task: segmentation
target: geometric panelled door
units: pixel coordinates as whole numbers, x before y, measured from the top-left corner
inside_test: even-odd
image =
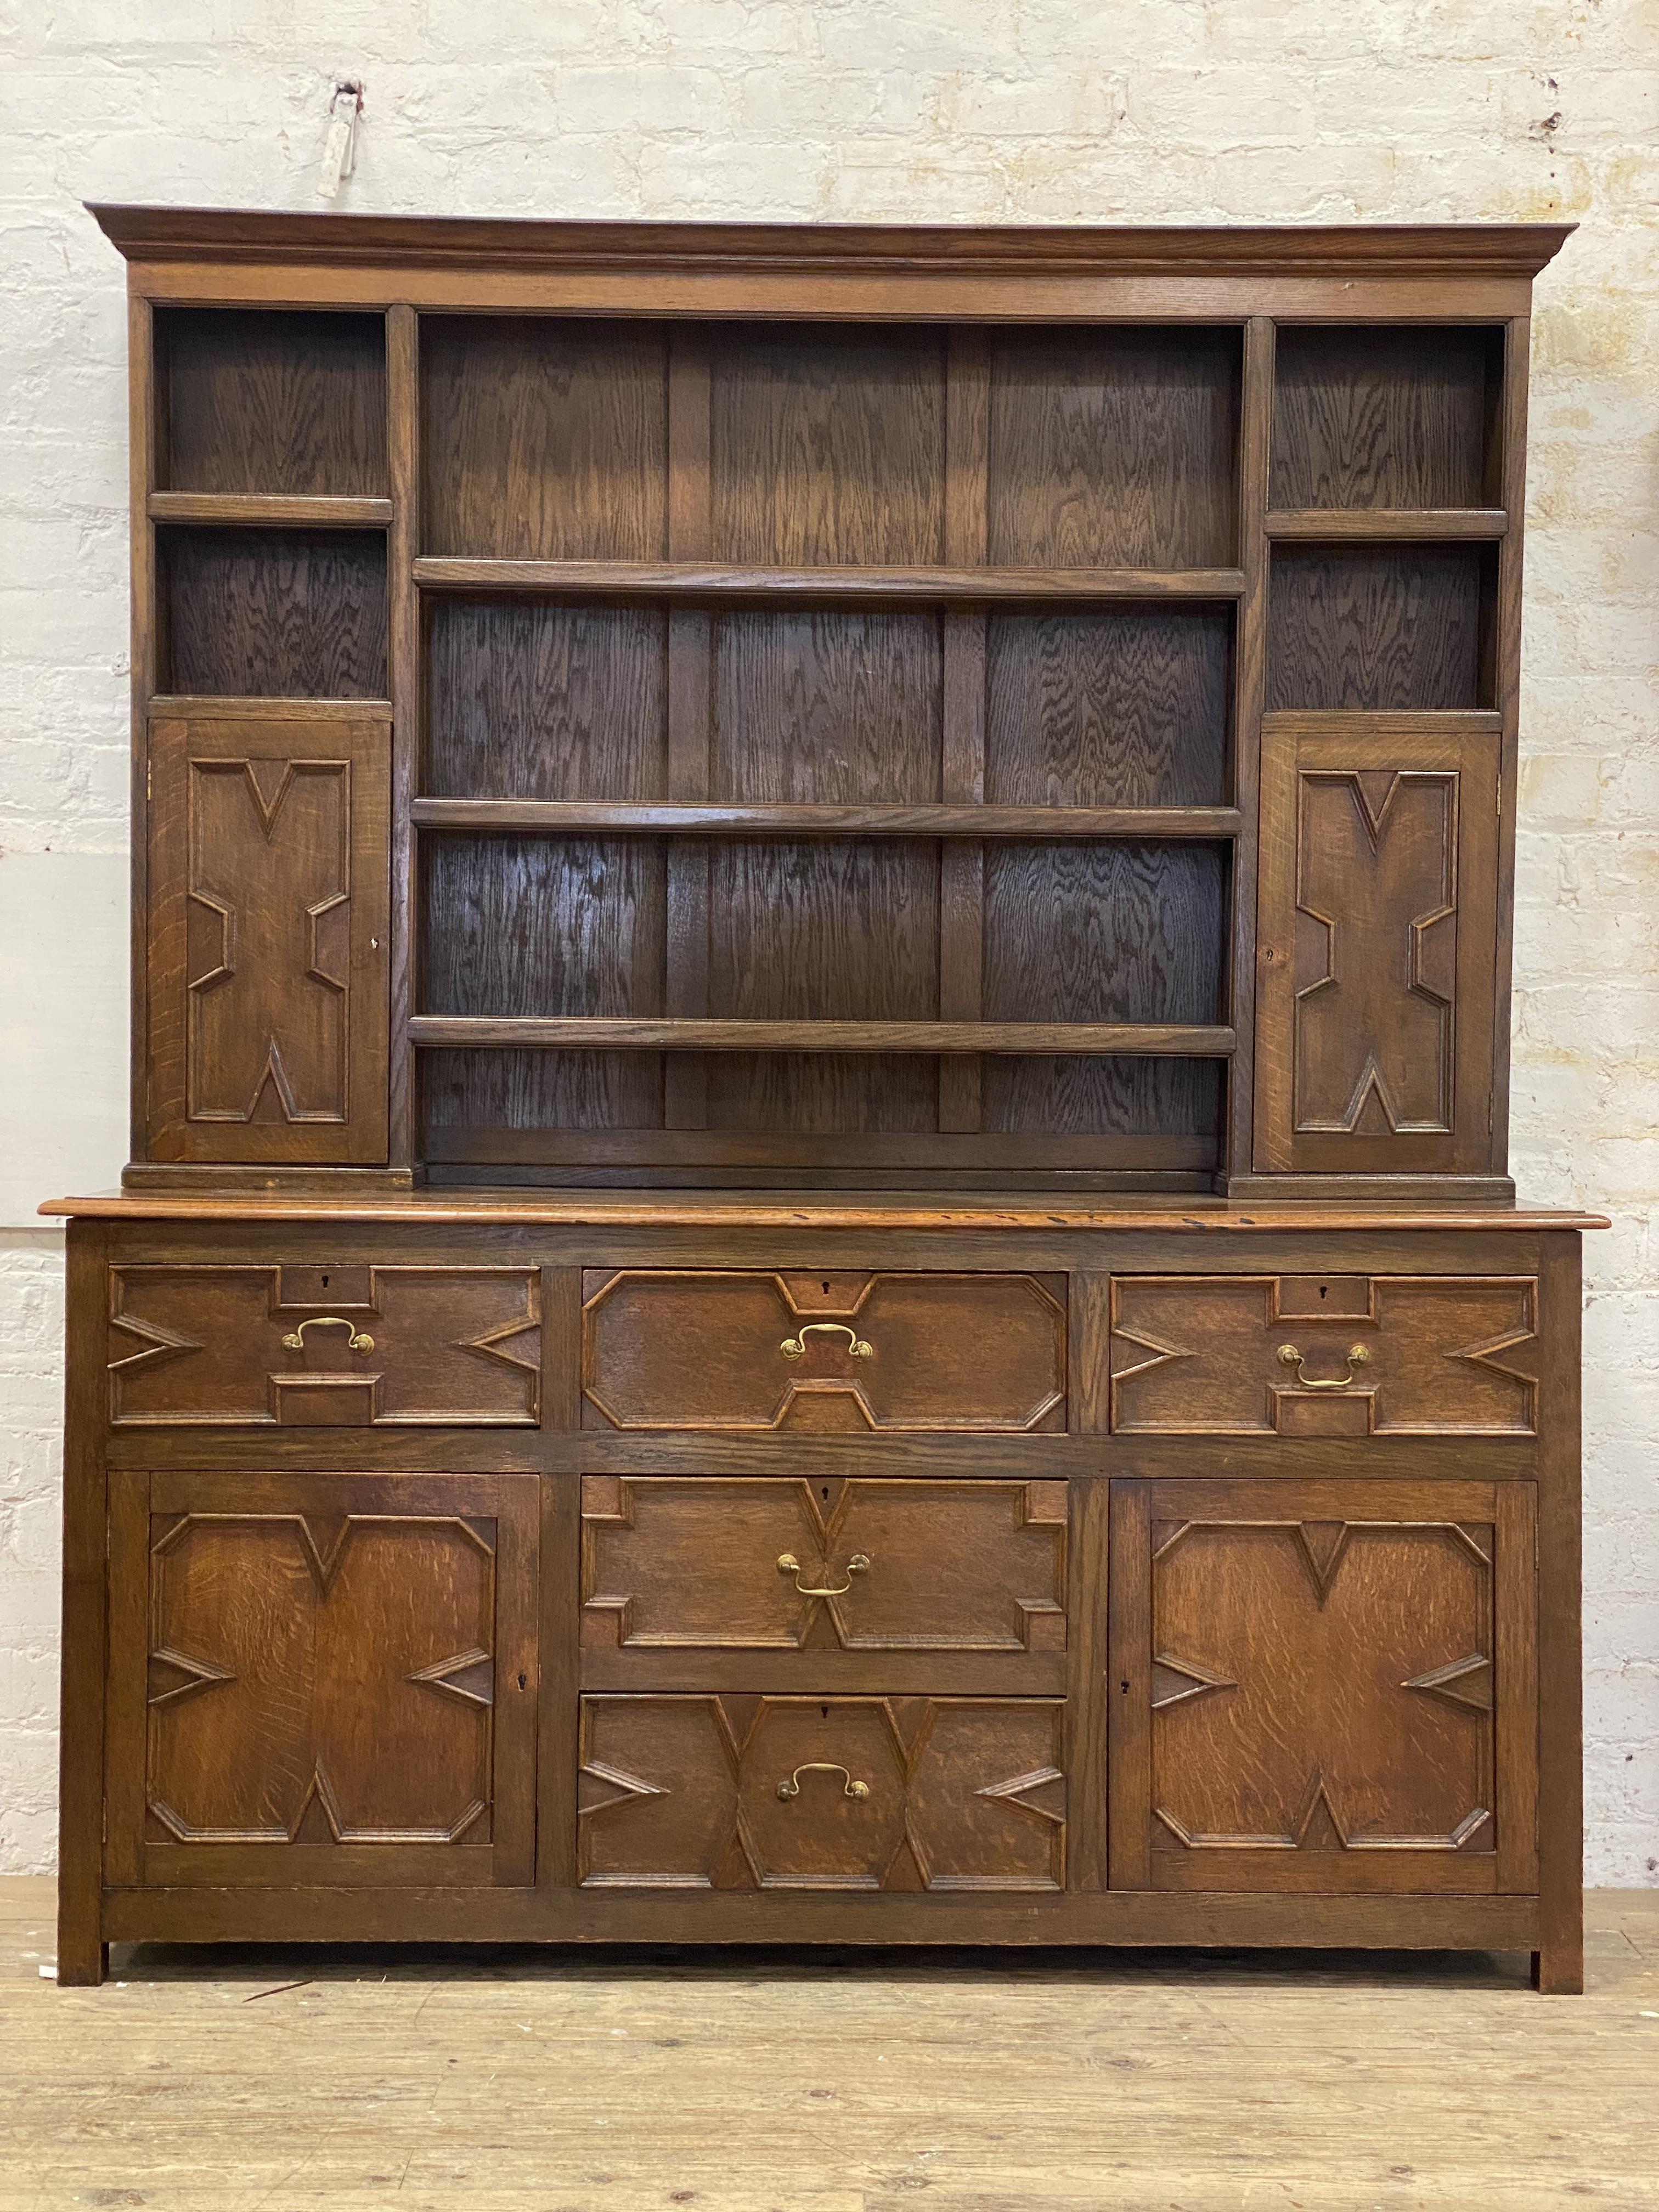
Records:
[[[118,1477],[122,1524],[115,1558],[112,1636],[143,1699],[112,1729],[111,1854],[133,1880],[293,1881],[295,1852],[326,1854],[317,1880],[509,1881],[530,1880],[534,1768],[532,1585],[537,1494],[534,1477],[239,1477],[234,1511],[221,1510],[212,1476]]]
[[[1256,1167],[1306,1172],[1481,1173],[1491,1169],[1498,751],[1495,729],[1424,734],[1400,716],[1350,716],[1340,731],[1268,727],[1262,737]]]
[[[1531,1488],[1527,1485],[1287,1478],[1276,1481],[1129,1483],[1115,1486],[1113,1579],[1120,1601],[1113,1683],[1114,1875],[1161,1888],[1493,1891],[1528,1888],[1533,1880]]]

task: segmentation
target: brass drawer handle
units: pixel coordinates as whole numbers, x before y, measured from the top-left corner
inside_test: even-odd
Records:
[[[1277,1357],[1283,1364],[1296,1366],[1297,1386],[1310,1390],[1340,1390],[1347,1388],[1356,1379],[1355,1370],[1369,1362],[1373,1355],[1364,1343],[1352,1346],[1346,1353],[1347,1373],[1340,1377],[1325,1379],[1310,1378],[1303,1371],[1304,1354],[1292,1344],[1280,1345]]]
[[[808,1762],[796,1768],[792,1776],[779,1782],[776,1793],[779,1799],[787,1802],[800,1795],[800,1775],[806,1772],[821,1771],[840,1774],[844,1779],[845,1786],[842,1794],[847,1798],[859,1800],[866,1799],[870,1794],[869,1785],[864,1781],[853,1778],[845,1765],[827,1762]]]
[[[860,1339],[851,1327],[844,1323],[820,1322],[803,1325],[798,1336],[788,1337],[782,1340],[779,1349],[787,1358],[799,1358],[805,1349],[805,1338],[816,1331],[846,1334],[848,1339],[851,1357],[861,1358],[872,1356],[873,1346],[867,1341]]]
[[[374,1337],[365,1333],[360,1333],[350,1320],[339,1316],[312,1316],[301,1321],[292,1333],[284,1335],[282,1340],[284,1348],[298,1352],[304,1349],[304,1331],[313,1326],[323,1327],[339,1326],[346,1328],[349,1333],[348,1349],[356,1352],[368,1352],[374,1348]]]
[[[835,1587],[810,1587],[802,1585],[799,1578],[803,1571],[795,1555],[787,1552],[779,1557],[776,1564],[780,1572],[794,1575],[797,1594],[811,1597],[834,1597],[845,1594],[851,1587],[850,1580]],[[845,1571],[849,1577],[867,1571],[872,1563],[868,1555],[860,1553],[850,1556]]]

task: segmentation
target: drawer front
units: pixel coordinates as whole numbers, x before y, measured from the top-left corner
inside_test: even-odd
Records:
[[[580,1877],[584,1885],[838,1890],[1056,1890],[1064,1886],[1065,1793],[1061,1700],[624,1695],[582,1698],[579,1808]]]
[[[890,1430],[1032,1431],[1064,1428],[1066,1321],[1063,1279],[1004,1274],[627,1271],[585,1274],[583,1332],[584,1425],[633,1430],[758,1429],[847,1433]]]
[[[1115,1277],[1111,1294],[1111,1426],[1121,1432],[1264,1434],[1325,1437],[1389,1434],[1536,1435],[1540,1346],[1537,1333],[1537,1280],[1532,1277],[1468,1279],[1322,1274],[1259,1277]]]
[[[276,1265],[122,1266],[110,1269],[108,1340],[109,1416],[112,1426],[162,1424],[316,1425],[534,1425],[540,1417],[540,1276],[537,1269],[356,1265],[323,1269]]]
[[[582,1482],[582,1638],[586,1649],[785,1651],[877,1652],[1052,1653],[1064,1651],[1067,1486],[1057,1481],[588,1476]]]

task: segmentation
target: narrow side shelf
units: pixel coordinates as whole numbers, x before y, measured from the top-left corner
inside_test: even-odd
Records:
[[[1455,540],[1496,541],[1508,534],[1509,515],[1504,508],[1355,508],[1268,509],[1264,519],[1268,539],[1310,542],[1357,541],[1403,543]]]
[[[148,514],[153,521],[209,526],[385,529],[393,521],[393,503],[388,497],[320,495],[224,494],[187,491],[154,491],[148,495]]]

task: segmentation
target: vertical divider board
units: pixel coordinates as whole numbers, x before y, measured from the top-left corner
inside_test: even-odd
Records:
[[[668,375],[668,559],[678,562],[708,560],[711,552],[711,354],[706,334],[695,324],[671,326]],[[706,800],[709,794],[712,617],[708,609],[674,607],[669,613],[667,704],[668,799],[672,803]],[[704,1017],[708,1012],[710,852],[706,840],[672,839],[666,854],[665,1012],[672,1017]],[[705,1129],[708,1112],[707,1062],[701,1054],[670,1054],[664,1062],[664,1125],[668,1129]]]
[[[420,550],[421,477],[418,401],[418,319],[412,306],[395,303],[387,312],[386,332],[387,444],[393,515],[387,550],[389,693],[392,702],[388,1164],[394,1170],[410,1168],[416,1152],[416,1066],[406,1025],[415,1001],[416,850],[410,811],[423,748],[422,616],[411,566]]]
[[[1522,542],[1525,505],[1529,319],[1517,317],[1505,325],[1498,431],[1498,502],[1507,513],[1507,526],[1498,550],[1496,628],[1490,647],[1495,656],[1496,681],[1492,696],[1503,719],[1500,741],[1494,994],[1494,1042],[1492,1079],[1489,1091],[1489,1172],[1500,1176],[1507,1173],[1510,1070],[1510,982],[1513,945],[1514,878],[1518,793],[1519,675],[1522,605]]]
[[[959,327],[948,333],[946,349],[945,561],[951,567],[983,567],[988,555],[989,354],[983,330]],[[941,799],[945,803],[983,803],[985,785],[988,619],[984,607],[948,611],[944,614]],[[981,1018],[984,909],[984,846],[980,842],[948,841],[941,854],[939,1015],[942,1020],[976,1022]],[[939,1130],[943,1133],[975,1133],[981,1127],[981,1061],[979,1056],[942,1055],[939,1063]]]
[[[156,448],[160,430],[154,356],[154,315],[149,300],[134,295],[128,302],[130,455],[131,775],[131,1158],[148,1159],[149,1127],[149,963],[140,949],[147,945],[149,901],[149,714],[157,664],[155,527],[149,516],[149,498],[156,479]]]
[[[1269,553],[1266,532],[1274,398],[1275,326],[1270,318],[1255,316],[1244,325],[1238,477],[1237,559],[1245,580],[1235,617],[1233,714],[1231,738],[1231,800],[1243,819],[1231,851],[1231,891],[1232,964],[1227,1018],[1236,1030],[1237,1045],[1227,1072],[1228,1097],[1224,1158],[1225,1172],[1243,1175],[1251,1168],[1257,913],[1257,861],[1261,736],[1265,692]]]

